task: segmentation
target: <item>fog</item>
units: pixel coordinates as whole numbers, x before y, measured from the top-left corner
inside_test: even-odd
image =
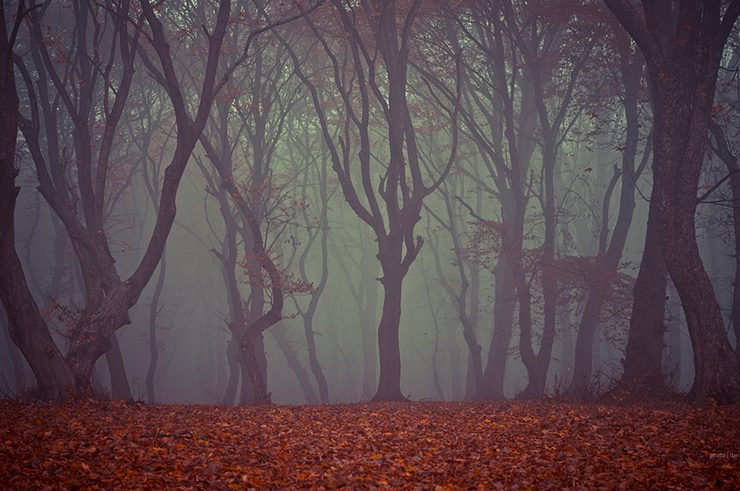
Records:
[[[651,312],[659,312],[659,375],[667,389],[684,394],[692,389],[696,364],[686,311],[704,328],[711,323],[696,313],[677,253],[694,249],[664,233],[658,300],[636,282],[644,258],[656,172],[656,130],[656,68],[603,5],[583,5],[561,14],[523,2],[396,2],[392,12],[363,10],[364,2],[165,2],[159,9],[126,2],[59,1],[33,9],[19,26],[14,73],[21,115],[15,153],[17,195],[13,242],[28,289],[59,354],[45,347],[49,360],[65,359],[71,374],[57,383],[37,380],[46,361],[30,348],[39,339],[20,314],[2,314],[0,393],[12,396],[69,384],[100,397],[161,403],[250,404],[268,401],[293,405],[406,399],[456,401],[575,396],[588,400],[613,390],[622,378],[638,300],[652,298]],[[704,139],[694,189],[699,200],[690,224],[711,288],[695,295],[704,305],[710,290],[722,319],[713,324],[731,353],[736,349],[740,299],[736,295],[737,178],[721,152],[737,157],[738,32],[735,24],[723,53],[711,114],[712,133]],[[685,225],[663,209],[654,212],[667,231]],[[668,185],[660,203],[695,199]],[[3,313],[19,306],[21,297],[5,289]],[[175,220],[168,226],[169,200],[176,204]],[[667,166],[657,171],[667,183],[673,178]],[[400,321],[394,326],[395,299],[400,300]],[[16,2],[4,2],[7,23]],[[396,374],[400,374],[400,394],[393,391]],[[40,398],[59,399],[52,389]],[[92,358],[88,380],[83,364]]]

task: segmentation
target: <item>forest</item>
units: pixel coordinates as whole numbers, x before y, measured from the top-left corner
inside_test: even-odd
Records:
[[[60,483],[97,487],[294,488],[310,487],[587,488],[632,476],[627,487],[731,487],[740,480],[740,282],[740,0],[5,0],[0,3],[0,408],[0,482],[17,489]]]

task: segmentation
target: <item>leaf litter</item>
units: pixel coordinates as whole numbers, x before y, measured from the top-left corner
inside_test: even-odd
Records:
[[[375,488],[398,489],[737,489],[740,484],[740,410],[737,406],[623,406],[581,405],[546,402],[508,402],[493,404],[445,403],[388,403],[318,406],[219,407],[196,405],[153,405],[87,401],[55,406],[4,402],[0,406],[0,486],[4,489],[114,488],[161,489],[299,489]]]

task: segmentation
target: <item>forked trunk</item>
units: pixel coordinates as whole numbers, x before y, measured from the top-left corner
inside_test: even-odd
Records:
[[[549,366],[549,360],[539,356],[527,368],[528,381],[527,385],[523,391],[516,395],[516,399],[521,400],[536,400],[540,399],[544,396],[545,392],[547,377]]]
[[[84,314],[75,328],[67,355],[66,360],[75,378],[77,393],[84,394],[91,392],[90,378],[97,360],[111,348],[111,337],[117,329],[129,323],[128,310],[130,306],[128,284],[123,283],[116,286],[109,294],[104,303],[95,311]]]

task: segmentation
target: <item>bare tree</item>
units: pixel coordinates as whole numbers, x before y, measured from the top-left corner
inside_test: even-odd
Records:
[[[9,30],[5,18],[5,4],[0,7],[0,110],[4,116],[0,121],[0,268],[0,298],[7,313],[10,337],[24,355],[37,379],[39,395],[43,399],[60,400],[69,397],[74,381],[72,373],[52,338],[30,291],[19,259],[15,249],[15,222],[14,217],[16,200],[20,189],[14,182],[18,172],[15,161],[19,114],[19,101],[16,89],[13,61],[13,50],[22,21],[27,12],[25,2],[19,1],[15,19]]]
[[[460,93],[459,80],[456,105],[445,108],[451,122],[452,142],[450,154],[441,174],[428,184],[424,183],[415,133],[407,98],[409,59],[414,27],[422,2],[417,0],[407,7],[391,2],[364,0],[355,5],[341,0],[334,0],[323,13],[329,25],[316,26],[325,19],[311,18],[306,22],[329,60],[335,86],[341,98],[343,117],[346,121],[345,131],[336,139],[332,138],[326,111],[315,84],[299,65],[296,55],[292,52],[296,73],[309,89],[322,129],[323,137],[330,151],[333,168],[339,179],[346,201],[359,218],[373,229],[378,243],[378,255],[383,275],[380,280],[384,290],[383,310],[378,331],[380,362],[380,379],[374,401],[404,400],[401,390],[401,358],[399,342],[399,330],[403,281],[424,242],[420,236],[414,236],[415,225],[419,221],[423,200],[437,188],[452,167],[457,149],[457,121]],[[373,175],[371,162],[373,158],[370,123],[374,108],[378,108],[387,130],[385,162],[380,176]],[[352,137],[359,139],[359,179],[353,171]],[[324,33],[324,27],[333,32],[333,38]]]
[[[609,209],[611,192],[605,192],[598,255],[598,262],[601,274],[605,276],[604,281],[597,282],[595,288],[589,292],[579,326],[576,341],[574,371],[568,391],[572,397],[581,398],[591,394],[592,356],[594,336],[598,327],[602,308],[611,287],[611,278],[617,273],[631,224],[635,206],[635,196],[637,181],[647,165],[650,152],[649,141],[640,163],[636,162],[640,138],[639,102],[644,68],[644,61],[639,49],[630,47],[630,40],[619,29],[614,36],[620,78],[624,93],[622,99],[626,129],[621,169],[614,171],[620,183],[619,208],[615,225],[609,237]],[[645,323],[645,316],[633,314],[633,318]],[[641,293],[636,292],[635,299],[640,298],[637,302],[645,300],[645,296]],[[647,267],[654,263],[644,260],[643,264]],[[612,182],[611,190],[617,182],[616,177]]]
[[[50,170],[36,142],[39,129],[35,92],[28,73],[23,73],[31,105],[31,118],[24,122],[24,134],[33,156],[41,193],[63,223],[74,245],[86,285],[86,306],[72,330],[70,347],[65,359],[66,370],[56,369],[60,374],[72,373],[75,381],[65,390],[56,389],[43,395],[48,398],[63,399],[75,392],[90,391],[90,378],[96,360],[110,349],[112,336],[117,329],[129,322],[128,311],[136,302],[157,267],[176,213],[175,204],[178,186],[198,136],[202,130],[218,86],[216,82],[219,54],[229,17],[230,1],[220,1],[213,33],[209,34],[208,52],[196,115],[191,119],[172,61],[163,26],[148,1],[141,2],[142,16],[129,20],[130,2],[109,3],[101,7],[82,0],[73,3],[77,21],[86,23],[89,13],[93,24],[89,30],[83,26],[76,30],[78,43],[82,46],[98,45],[101,25],[96,15],[109,16],[113,29],[110,39],[115,46],[102,70],[91,63],[86,50],[79,54],[79,72],[95,81],[99,75],[103,81],[103,113],[105,117],[100,142],[93,145],[90,117],[93,89],[83,84],[80,94],[70,93],[65,79],[61,77],[43,41],[38,12],[32,12],[31,33],[39,47],[44,66],[74,125],[73,138],[75,144],[76,186],[72,187],[63,173]],[[135,54],[138,49],[144,19],[150,28],[148,38],[160,61],[160,70],[147,58],[149,71],[163,84],[173,105],[178,135],[174,156],[165,172],[156,223],[146,250],[134,272],[125,280],[120,279],[105,233],[105,202],[110,156],[133,76]],[[13,319],[22,311],[38,310],[30,297],[7,303]],[[29,364],[45,354],[38,351],[39,342],[34,340],[29,347],[19,344]],[[116,62],[122,66],[119,80],[114,84],[109,77]],[[31,329],[32,323],[23,323],[20,329]],[[81,217],[77,213],[77,199],[82,207]],[[40,387],[48,384],[37,375]],[[56,375],[45,374],[49,380],[56,380]],[[39,329],[49,332],[45,325],[38,324]],[[22,280],[16,277],[14,281],[21,286]]]
[[[740,394],[740,372],[737,359],[724,331],[723,320],[713,287],[702,263],[697,243],[694,222],[697,199],[687,199],[696,196],[699,177],[707,148],[709,126],[721,56],[727,39],[740,12],[740,0],[691,2],[686,1],[642,2],[642,13],[638,12],[634,4],[625,0],[605,0],[607,5],[641,49],[646,61],[654,115],[653,174],[654,180],[652,200],[656,201],[655,220],[659,227],[661,250],[667,269],[680,297],[694,348],[695,379],[689,396],[695,400],[712,397],[722,401],[735,401]]]

